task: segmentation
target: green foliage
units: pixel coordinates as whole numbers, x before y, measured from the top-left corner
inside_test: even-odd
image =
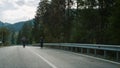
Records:
[[[36,15],[34,26],[34,31],[39,35],[34,35],[36,36],[35,39],[39,39],[41,35],[42,36],[45,36],[46,40],[46,41],[51,42],[59,42],[60,40],[60,36],[62,32],[63,34],[62,30],[63,28],[63,24],[65,21],[64,22],[65,16],[64,18],[65,14],[65,8],[64,6],[65,0],[52,0],[51,4],[50,2],[46,0],[42,0],[44,1],[41,1],[38,7],[38,9]]]
[[[109,28],[109,32],[111,36],[110,37],[110,43],[113,44],[120,44],[120,18],[119,20],[120,16],[120,1],[118,0],[116,0],[115,4],[113,8],[113,11],[111,12],[112,14],[109,18],[110,23]]]
[[[42,0],[39,4],[36,14],[35,19],[33,31],[34,35],[34,40],[37,41],[39,40],[40,36],[45,36],[46,41],[49,42],[70,42],[87,43],[91,43],[108,44],[120,44],[119,42],[120,38],[120,27],[119,21],[120,23],[120,1],[118,0],[75,0],[50,0],[52,1],[46,0]],[[73,6],[77,5],[76,6],[76,7]]]
[[[19,32],[17,40],[17,44],[20,44],[21,43],[21,39],[22,37],[26,37],[27,39],[27,43],[32,43],[32,26],[33,26],[30,22],[32,21],[27,21],[23,26],[21,30]]]
[[[34,22],[34,26],[32,30],[33,40],[33,41],[38,43],[40,39],[40,37],[44,35],[44,28],[43,21],[47,21],[50,20],[48,18],[45,20],[44,19],[46,12],[47,14],[48,7],[49,3],[48,5],[48,0],[41,0],[41,2],[39,4],[36,14]]]
[[[4,27],[0,28],[0,40],[2,41],[2,45],[7,46],[9,39],[10,33],[8,29]]]

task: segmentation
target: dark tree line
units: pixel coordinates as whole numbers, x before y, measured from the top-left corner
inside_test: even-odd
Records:
[[[0,37],[3,41],[11,41],[12,44],[16,44],[15,43],[19,44],[21,43],[21,39],[24,35],[27,39],[28,43],[36,43],[40,42],[40,38],[42,35],[45,39],[45,42],[65,42],[82,43],[109,44],[120,44],[120,18],[120,0],[41,0],[37,9],[35,17],[36,18],[31,21],[26,21],[23,27],[18,33],[13,31],[11,34],[7,28],[1,28],[0,31]],[[2,35],[6,35],[4,36],[2,38]],[[4,33],[6,34],[1,34]]]
[[[44,36],[47,43],[48,42],[69,42],[86,43],[90,43],[107,44],[120,44],[120,18],[120,1],[118,0],[50,0],[52,1],[46,0],[41,0],[38,7],[35,18],[34,26],[33,31],[34,35],[34,41],[38,42],[40,37],[40,36]]]
[[[21,44],[21,41],[22,37],[25,37],[27,41],[28,44],[31,44],[33,42],[32,31],[32,26],[33,26],[31,22],[33,21],[26,21],[22,28],[18,33],[17,35],[16,42],[17,44]],[[14,40],[14,39],[13,38],[13,40]]]
[[[1,41],[0,46],[6,46],[10,44],[9,41],[10,33],[9,29],[5,27],[1,27],[0,30],[0,43]]]

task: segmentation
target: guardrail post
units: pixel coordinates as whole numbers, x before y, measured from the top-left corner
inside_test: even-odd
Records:
[[[68,51],[70,51],[70,47],[68,47]]]
[[[81,53],[83,53],[83,48],[81,48]]]
[[[63,45],[63,50],[65,50],[65,47]]]
[[[96,53],[96,49],[94,49],[94,51],[95,57],[97,54]]]
[[[72,51],[74,51],[74,47],[72,47]]]
[[[104,50],[104,58],[106,58],[106,50]]]
[[[78,48],[76,46],[75,48],[75,52],[78,52]]]
[[[67,47],[63,47],[65,48],[66,51],[67,49]]]
[[[66,50],[68,50],[68,47],[66,47]]]
[[[118,62],[119,58],[119,52],[117,50],[116,55],[116,59]]]
[[[89,54],[89,48],[87,48],[87,54]]]
[[[60,49],[62,49],[62,46],[60,46]]]
[[[65,46],[63,46],[63,50],[65,50]]]
[[[70,47],[70,51],[72,51],[72,47]]]

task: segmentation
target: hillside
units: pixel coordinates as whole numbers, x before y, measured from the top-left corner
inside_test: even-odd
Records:
[[[6,27],[11,30],[16,32],[20,31],[24,24],[27,23],[33,24],[33,19],[31,20],[25,21],[14,23],[16,24],[4,23],[0,21],[0,27],[4,26],[5,27]]]

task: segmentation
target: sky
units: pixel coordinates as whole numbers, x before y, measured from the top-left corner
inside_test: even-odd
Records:
[[[24,21],[31,19],[33,19],[35,15],[35,13],[37,9],[38,4],[40,0],[0,0],[0,21],[10,23],[12,24],[17,22]]]

